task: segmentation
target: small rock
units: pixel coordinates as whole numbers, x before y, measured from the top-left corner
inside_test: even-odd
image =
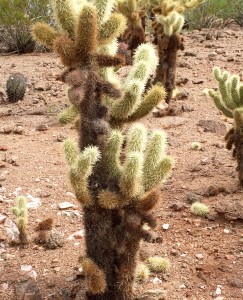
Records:
[[[161,284],[162,283],[162,279],[161,281],[158,277],[155,277],[152,281],[153,284]]]
[[[51,233],[47,240],[46,244],[46,248],[51,249],[57,249],[58,247],[62,247],[64,243],[64,234],[54,229],[51,232]]]
[[[182,92],[181,92],[176,95],[176,99],[179,100],[183,100],[188,98],[189,96],[189,92],[184,91]]]
[[[182,78],[178,78],[176,81],[176,84],[180,86],[183,85],[184,85],[190,80],[186,77]]]
[[[201,258],[202,260],[204,256],[202,255],[204,254],[196,254],[195,257],[201,260]]]
[[[230,230],[228,229],[224,229],[224,233],[227,234],[231,233],[230,232]]]
[[[66,277],[65,280],[67,282],[71,282],[77,280],[77,275],[71,275],[73,276]]]
[[[60,202],[58,206],[60,210],[71,208],[77,207],[75,205],[69,202],[62,202],[61,204]]]
[[[60,142],[64,141],[66,138],[67,137],[61,134],[58,134],[56,138],[57,141]]]
[[[162,227],[164,230],[168,230],[170,225],[168,224],[163,224]]]
[[[164,290],[148,290],[148,291],[144,293],[137,298],[135,299],[138,300],[166,300],[167,298],[167,292]]]
[[[174,203],[168,207],[172,209],[175,211],[180,211],[184,209],[185,207],[185,205],[184,204],[180,202],[175,202],[177,203]]]
[[[15,300],[41,300],[42,298],[40,293],[40,289],[33,283],[28,281],[29,282],[22,282],[15,285]]]
[[[13,124],[9,124],[11,125],[7,125],[3,127],[3,132],[6,134],[10,134],[12,131],[13,133],[13,131],[15,127],[15,125]]]
[[[0,145],[0,151],[7,151],[8,149],[8,147],[6,146]]]
[[[41,91],[45,91],[49,89],[50,89],[50,87],[49,83],[41,81],[39,81],[35,83],[34,86],[34,90]]]
[[[204,83],[204,80],[202,79],[195,79],[197,80],[192,80],[192,83],[195,84],[200,84]]]
[[[221,187],[209,186],[205,192],[204,195],[205,196],[207,197],[216,196],[221,193],[225,193],[227,192],[225,188],[223,187]]]
[[[189,204],[193,204],[195,202],[200,202],[202,198],[202,196],[196,194],[191,192],[188,192],[186,198],[187,196],[187,201]]]
[[[205,133],[206,132],[216,133],[220,135],[224,135],[226,132],[226,125],[222,123],[217,122],[213,120],[201,120],[196,124],[199,126],[203,128]]]
[[[174,116],[176,117],[170,116],[169,117],[163,118],[160,120],[160,125],[161,127],[166,129],[180,126],[185,124],[186,123],[186,119],[185,118]]]
[[[217,213],[224,216],[226,220],[234,220],[239,219],[243,220],[243,200],[239,200],[231,201],[226,200],[215,203],[214,208]]]
[[[48,130],[48,125],[46,124],[41,124],[37,126],[36,129],[38,131],[44,131]]]
[[[232,279],[232,281],[231,279],[229,283],[230,285],[230,286],[238,288],[243,288],[243,281],[238,279]]]
[[[182,107],[182,111],[185,112],[190,112],[194,111],[194,107],[193,107],[189,105],[183,104]]]
[[[185,51],[184,54],[184,56],[195,57],[198,55],[194,52],[190,51]]]
[[[221,290],[222,286],[221,285],[217,285],[216,291],[215,292],[215,296],[220,296],[222,292]]]
[[[230,62],[236,61],[234,60],[236,59],[232,56],[228,56],[230,57],[227,57],[227,61]]]
[[[20,134],[20,135],[23,134],[24,130],[24,127],[22,126],[16,126],[13,131],[13,133]]]

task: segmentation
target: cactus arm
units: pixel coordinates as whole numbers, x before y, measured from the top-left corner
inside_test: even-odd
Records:
[[[153,172],[147,172],[143,179],[143,183],[145,191],[147,191],[155,187],[156,186],[162,181],[166,179],[170,176],[172,168],[174,163],[173,159],[169,156],[167,156],[157,165]]]
[[[100,46],[105,45],[109,43],[113,40],[119,36],[125,31],[126,27],[126,21],[125,17],[121,14],[117,13],[115,13],[110,16],[110,17],[102,26],[99,33],[99,44]]]
[[[38,22],[34,24],[32,28],[32,34],[34,39],[38,42],[50,48],[53,48],[54,41],[60,34],[47,24],[43,22]]]
[[[117,130],[113,130],[110,135],[107,141],[106,148],[106,165],[109,173],[111,177],[115,178],[119,178],[121,174],[122,168],[120,161],[120,159],[122,148],[124,138],[121,132]]]
[[[149,77],[154,71],[158,63],[158,58],[156,54],[154,46],[150,44],[139,46],[136,51],[134,57],[134,64],[129,73],[124,86],[125,92],[123,99],[115,102],[111,108],[111,116],[116,120],[126,120],[129,116],[133,114],[139,106],[141,102],[141,96],[144,90],[145,85]]]
[[[222,111],[225,116],[229,118],[233,118],[233,114],[231,110],[228,108],[227,108],[223,102],[219,92],[215,92],[214,90],[209,90],[208,92],[209,96],[213,99],[216,106],[220,111]]]
[[[60,123],[62,124],[66,124],[72,122],[78,115],[78,110],[77,106],[73,105],[70,105],[70,106],[59,114],[58,118]]]
[[[97,39],[98,31],[97,14],[95,8],[91,6],[85,6],[81,12],[79,17],[78,22],[76,29],[76,37],[75,42],[76,54],[80,60],[84,63],[90,63],[90,58],[94,53],[97,47]]]
[[[149,90],[143,98],[143,99],[136,111],[130,116],[128,118],[126,121],[127,122],[133,122],[142,118],[145,116],[155,107],[161,102],[165,100],[166,94],[165,90],[162,86],[156,85]]]
[[[125,196],[129,198],[133,198],[137,196],[142,192],[142,188],[141,183],[142,175],[143,157],[141,153],[133,152],[129,153],[128,152],[122,171],[120,181],[120,185],[121,191]]]
[[[55,15],[55,19],[57,20],[59,27],[63,30],[67,32],[70,37],[74,37],[75,31],[75,13],[73,9],[72,8],[71,1],[69,0],[52,0],[53,7]]]
[[[53,46],[54,50],[60,55],[62,62],[65,66],[69,66],[76,65],[78,61],[77,56],[76,58],[75,50],[74,45],[75,47],[75,42],[70,39],[69,37],[64,35],[65,36],[61,36],[55,39]]]
[[[141,124],[134,124],[130,129],[127,135],[127,139],[126,150],[127,153],[132,152],[136,152],[141,153],[145,150],[147,139],[147,131],[145,127]]]
[[[102,24],[108,20],[113,9],[115,4],[115,0],[95,0],[94,3],[94,4],[97,9],[99,20],[101,24]]]

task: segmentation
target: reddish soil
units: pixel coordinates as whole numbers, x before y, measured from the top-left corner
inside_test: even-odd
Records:
[[[136,294],[152,289],[161,289],[167,292],[166,300],[190,299],[195,300],[223,299],[232,300],[243,299],[243,207],[242,203],[243,191],[238,182],[235,161],[232,157],[232,153],[224,148],[224,135],[232,126],[232,120],[226,119],[215,107],[212,100],[203,94],[203,89],[217,87],[212,75],[212,67],[216,65],[242,76],[243,54],[243,31],[226,29],[218,31],[204,31],[185,34],[186,50],[179,55],[177,77],[179,92],[189,93],[185,99],[174,99],[171,104],[179,113],[174,117],[156,118],[151,114],[142,121],[151,129],[158,128],[165,129],[168,134],[168,151],[176,160],[172,176],[161,188],[162,201],[153,213],[157,218],[156,233],[164,239],[162,243],[148,244],[144,242],[141,246],[140,258],[141,262],[151,255],[158,255],[169,258],[172,266],[167,274],[151,274],[148,282],[134,285]],[[35,283],[39,288],[43,299],[73,299],[77,287],[84,288],[84,279],[79,274],[78,258],[84,251],[84,238],[66,240],[71,234],[83,228],[82,219],[82,210],[71,194],[72,190],[68,177],[68,170],[63,157],[61,139],[68,137],[77,138],[77,133],[70,125],[62,126],[58,124],[57,115],[67,104],[65,97],[65,86],[54,79],[63,67],[54,53],[17,56],[13,55],[0,57],[1,87],[5,88],[6,81],[10,73],[21,72],[28,78],[28,88],[24,100],[16,104],[2,103],[0,107],[0,149],[5,151],[0,151],[0,215],[6,215],[14,220],[10,210],[14,203],[16,188],[21,188],[20,194],[25,195],[29,194],[40,199],[42,205],[37,208],[29,210],[29,222],[27,230],[30,243],[24,248],[11,244],[2,223],[0,227],[0,300],[21,299],[14,295],[16,284],[25,281],[29,276],[21,270],[21,265],[31,265],[37,274]],[[52,216],[56,229],[64,234],[65,241],[64,246],[51,251],[34,243],[38,221]],[[211,211],[209,218],[198,218],[190,212],[190,201],[196,199],[208,205]],[[11,128],[17,125],[24,127],[22,134],[11,133],[5,134],[2,129]],[[62,210],[58,208],[59,203],[68,201],[74,204],[74,208]],[[193,150],[191,144],[196,141],[201,143],[202,150]],[[231,214],[216,214],[217,208],[228,211],[231,204]],[[169,229],[165,231],[161,226],[169,223]],[[38,126],[44,124],[45,131],[39,131]],[[160,278],[159,284],[154,281],[155,277]],[[218,189],[210,192],[210,186]],[[43,91],[36,90],[39,86]]]

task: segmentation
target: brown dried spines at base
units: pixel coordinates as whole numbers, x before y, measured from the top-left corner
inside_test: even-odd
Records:
[[[160,194],[158,189],[152,189],[152,190],[143,195],[139,201],[138,201],[136,206],[139,211],[148,211],[154,208],[158,202],[160,198]]]
[[[81,261],[85,276],[87,280],[88,291],[92,294],[99,294],[103,293],[106,289],[106,278],[105,274],[92,259],[89,258],[85,258]]]
[[[235,129],[233,128],[231,128],[227,133],[225,137],[226,144],[226,148],[227,150],[231,150],[233,145],[235,141]]]
[[[118,194],[118,193],[107,190],[102,190],[99,195],[98,197],[100,206],[107,209],[116,209],[125,205],[128,203],[125,199],[125,198]]]
[[[37,231],[46,230],[51,230],[53,226],[53,222],[54,222],[53,218],[48,218],[46,219],[45,219],[39,222],[35,230]]]
[[[39,230],[37,235],[35,239],[35,242],[38,244],[46,244],[46,243],[48,239],[50,234],[49,230]]]
[[[28,244],[28,240],[26,231],[25,226],[20,226],[18,227],[19,231],[19,239],[22,245]]]

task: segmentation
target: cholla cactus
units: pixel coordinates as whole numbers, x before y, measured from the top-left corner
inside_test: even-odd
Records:
[[[28,218],[27,199],[23,196],[18,196],[16,200],[16,206],[15,206],[11,209],[12,213],[16,216],[16,221],[19,232],[19,238],[21,243],[23,244],[27,244],[28,242],[28,240],[26,230],[26,226],[28,223]]]
[[[142,226],[147,223],[152,229],[155,225],[155,221],[149,212],[159,200],[158,186],[169,176],[173,162],[171,158],[165,155],[166,141],[164,132],[156,131],[147,139],[147,131],[143,126],[137,124],[130,129],[126,138],[122,130],[122,125],[142,118],[154,108],[166,95],[162,86],[154,86],[145,93],[145,86],[150,75],[155,71],[158,61],[154,47],[150,44],[142,45],[135,51],[133,64],[127,78],[121,82],[116,75],[113,68],[122,63],[122,57],[116,55],[117,47],[116,38],[125,30],[125,19],[121,14],[112,13],[114,0],[95,0],[87,2],[66,0],[53,0],[55,15],[59,25],[59,32],[43,23],[37,23],[32,30],[37,40],[54,49],[60,56],[63,63],[67,68],[60,76],[61,80],[69,85],[69,99],[72,106],[61,117],[63,124],[79,115],[79,148],[71,139],[64,142],[64,151],[70,170],[70,179],[77,198],[83,207],[86,245],[86,257],[81,261],[87,280],[87,291],[86,296],[88,300],[120,299],[125,300],[133,299],[133,282],[135,278],[136,260],[141,239],[150,235]],[[123,139],[127,143],[124,149]]]
[[[217,107],[226,117],[234,119],[234,127],[227,134],[225,138],[227,143],[226,148],[230,150],[234,144],[233,156],[237,158],[238,166],[238,173],[240,184],[243,185],[243,84],[240,80],[239,76],[233,75],[226,71],[222,71],[219,67],[214,67],[213,72],[215,78],[218,82],[218,90],[209,89],[208,93],[214,101],[214,102]]]
[[[159,58],[159,66],[157,69],[156,75],[154,83],[161,82],[165,87],[167,93],[166,98],[166,102],[169,103],[172,97],[173,91],[175,87],[176,66],[177,58],[177,54],[179,50],[184,50],[183,38],[181,37],[180,33],[184,24],[184,17],[183,13],[186,9],[194,7],[202,2],[202,0],[156,0],[149,2],[152,5],[149,8],[152,12],[154,16],[155,20],[153,23],[154,33],[154,43],[158,46]]]
[[[145,20],[146,14],[145,10],[140,9],[137,4],[137,0],[124,0],[126,1],[121,0],[123,1],[118,1],[117,8],[118,11],[125,15],[128,20],[128,26],[123,36],[122,35],[122,40],[126,41],[128,45],[128,49],[132,51],[132,55],[133,54],[135,49],[142,43],[145,42]]]

